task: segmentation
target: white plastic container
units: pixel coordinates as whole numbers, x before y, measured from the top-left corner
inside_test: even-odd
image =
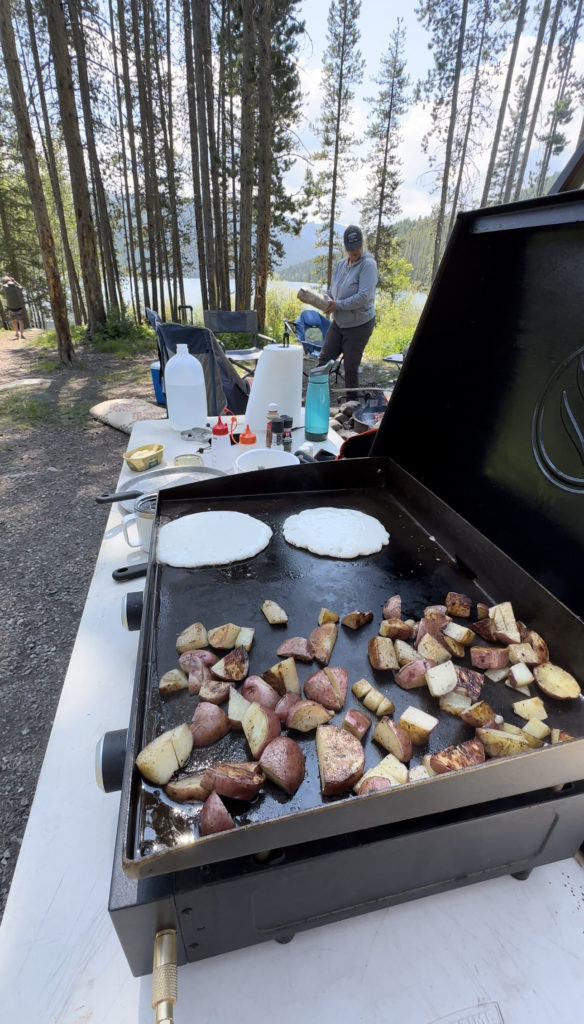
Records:
[[[292,416],[294,428],[303,425],[302,412],[302,380],[303,350],[301,345],[291,345],[287,347],[275,344],[265,346],[258,361],[245,414],[246,421],[256,434],[266,430],[267,409],[270,403],[276,403],[277,409]]]
[[[272,448],[268,449],[255,448],[238,456],[235,461],[235,468],[237,473],[295,465],[299,464],[299,459],[292,453],[285,452],[281,449]]]
[[[178,431],[204,426],[207,419],[207,404],[204,373],[200,361],[190,354],[186,344],[178,344],[176,354],[172,356],[166,365],[164,373],[165,388],[168,417],[172,428]]]

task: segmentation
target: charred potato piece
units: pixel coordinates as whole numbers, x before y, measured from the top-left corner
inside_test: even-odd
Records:
[[[300,695],[301,689],[294,658],[290,657],[276,664],[262,674],[262,679],[275,689],[282,697],[286,692],[295,693]]]
[[[222,709],[216,705],[208,702],[202,702],[197,705],[190,726],[195,748],[199,748],[213,744],[229,732],[230,726],[228,717]]]
[[[201,836],[205,836],[233,829],[235,828],[235,824],[219,795],[213,791],[209,795],[203,805],[199,819],[199,832]]]
[[[305,757],[299,745],[292,738],[280,736],[273,740],[265,749],[260,760],[260,765],[267,778],[286,792],[289,796],[293,796],[303,781],[305,773]]]
[[[473,643],[475,636],[474,631],[468,627],[459,625],[459,624],[452,622],[448,622],[442,631],[445,637],[448,637],[463,646],[468,646]]]
[[[517,734],[510,733],[504,729],[478,728],[476,732],[476,736],[482,743],[488,755],[493,758],[509,756],[518,753],[523,752],[530,749],[529,737],[523,734],[520,729]]]
[[[481,727],[492,727],[496,720],[496,713],[487,701],[483,700],[474,704],[461,714],[461,718],[466,724],[476,728]]]
[[[199,622],[195,622],[188,627],[177,637],[176,644],[177,651],[181,654],[190,650],[199,649],[208,646],[208,638],[207,631],[203,624]]]
[[[380,636],[403,641],[411,639],[413,635],[413,630],[411,625],[402,621],[401,619],[386,619],[384,618],[380,624],[379,631]]]
[[[512,665],[522,664],[529,665],[535,665],[539,663],[539,658],[530,644],[526,642],[511,644],[508,646],[509,654],[509,660]]]
[[[323,795],[330,796],[339,794],[351,789],[364,773],[365,757],[361,742],[350,733],[340,727],[329,725],[318,725],[316,735],[316,748]]]
[[[481,740],[475,739],[455,746],[448,747],[430,756],[430,767],[438,775],[485,762],[485,749]]]
[[[466,669],[456,666],[457,680],[456,692],[468,695],[473,703],[479,699],[484,683],[484,677],[482,673],[470,669]]]
[[[144,777],[150,782],[160,785],[168,783],[173,774],[187,762],[193,746],[193,737],[188,725],[184,723],[161,734],[144,747],[139,753],[136,759],[136,766]]]
[[[454,592],[449,592],[446,596],[446,609],[448,614],[459,617],[470,617],[472,602],[470,598],[466,595]]]
[[[394,643],[394,647],[399,665],[402,667],[419,659],[418,653],[413,646],[400,639],[396,639]]]
[[[366,779],[364,779],[362,784],[358,791],[358,796],[365,796],[371,793],[389,790],[398,785],[396,781],[392,779],[379,776],[370,776]]]
[[[508,666],[509,658],[508,648],[473,646],[470,650],[471,663],[474,668],[485,669],[501,669]]]
[[[251,627],[242,627],[239,632],[235,646],[239,647],[242,646],[249,652],[253,643],[255,633],[255,629]]]
[[[436,664],[442,663],[451,660],[451,653],[447,646],[443,637],[439,640],[430,633],[425,633],[419,641],[416,641],[418,656],[424,659],[433,661]]]
[[[224,681],[211,679],[202,683],[199,690],[199,697],[201,701],[208,702],[218,705],[225,703],[229,696],[230,687],[229,683]]]
[[[414,745],[422,745],[426,743],[432,731],[438,724],[438,719],[413,706],[409,706],[402,714],[399,720],[399,726],[407,732],[411,740]]]
[[[267,600],[262,603],[261,609],[270,625],[285,625],[288,621],[288,616],[284,609],[274,601],[270,600]]]
[[[243,646],[235,648],[231,651],[220,661],[211,667],[211,672],[215,678],[229,682],[239,682],[246,678],[249,668],[249,657],[248,653]]]
[[[327,623],[337,623],[340,618],[338,614],[330,610],[323,607],[319,612],[318,621],[318,626],[323,625]]]
[[[355,631],[373,620],[373,611],[369,611],[365,612],[356,610],[345,615],[341,620],[341,624]]]
[[[503,602],[489,608],[489,619],[491,620],[493,628],[493,639],[502,643],[511,644],[519,643],[521,638],[511,603],[509,602]]]
[[[208,641],[211,646],[217,649],[229,650],[235,648],[241,627],[232,623],[228,623],[221,626],[213,628],[208,631]]]

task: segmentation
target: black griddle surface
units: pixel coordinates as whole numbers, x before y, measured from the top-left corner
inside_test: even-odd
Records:
[[[315,626],[322,606],[343,615],[356,609],[373,611],[373,621],[356,632],[341,626],[329,665],[345,667],[350,679],[345,708],[330,721],[340,726],[349,707],[360,708],[373,722],[364,744],[367,771],[387,754],[370,739],[377,719],[352,695],[351,685],[363,676],[395,703],[395,720],[412,704],[440,718],[427,747],[415,747],[410,767],[421,762],[423,755],[472,738],[475,731],[453,716],[439,712],[438,703],[425,688],[406,692],[393,683],[393,672],[373,671],[368,659],[367,641],[378,634],[384,602],[394,593],[402,595],[403,618],[419,619],[428,604],[443,603],[448,591],[464,592],[475,601],[515,599],[514,611],[519,619],[523,615],[515,594],[486,595],[478,583],[468,579],[455,562],[382,486],[356,489],[330,490],[319,493],[246,495],[193,503],[162,502],[160,524],[184,513],[217,509],[244,512],[270,525],[274,534],[268,547],[255,558],[227,566],[188,570],[160,565],[152,566],[155,573],[144,709],[137,750],[165,730],[191,719],[199,699],[183,691],[161,699],[158,689],[159,679],[179,662],[175,644],[178,634],[195,620],[210,628],[229,622],[255,627],[255,635],[250,654],[250,674],[260,675],[279,660],[275,650],[286,637],[307,636]],[[173,853],[180,849],[180,862],[196,865],[237,855],[229,851],[234,832],[199,839],[197,825],[201,803],[179,804],[168,799],[162,790],[138,779],[134,822],[127,851],[134,875],[173,870]],[[342,508],[356,508],[380,520],[391,535],[389,544],[376,554],[346,561],[320,557],[291,546],[283,538],[283,521],[296,511],[325,505]],[[298,817],[298,842],[310,839],[310,824],[304,812],[325,812],[330,804],[358,799],[350,794],[328,799],[321,796],[314,734],[286,733],[298,741],[306,757],[306,779],[291,799],[269,781],[251,804],[225,800],[239,832],[245,825],[254,829],[253,850],[271,849],[270,823],[289,815]],[[195,749],[180,775],[199,772],[217,761],[252,759],[242,732],[233,731],[213,746]],[[584,701],[561,703],[544,698],[549,711],[548,724],[575,732],[575,704],[579,721],[576,736],[584,735]],[[510,705],[521,697],[503,684],[486,681],[481,696],[509,721],[521,726]],[[286,609],[289,619],[287,627],[270,627],[260,608],[265,599],[275,600]],[[320,667],[319,663],[296,663],[301,684]],[[470,665],[468,654],[455,664]]]

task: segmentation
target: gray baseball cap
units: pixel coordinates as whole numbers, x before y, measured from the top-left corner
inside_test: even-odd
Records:
[[[361,229],[355,225],[349,225],[345,230],[343,237],[344,246],[347,252],[363,248],[363,235]]]

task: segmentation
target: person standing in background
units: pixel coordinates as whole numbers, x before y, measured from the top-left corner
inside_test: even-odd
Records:
[[[15,332],[15,340],[19,337],[24,339],[24,320],[26,315],[24,295],[22,288],[11,276],[4,276],[2,279],[2,285],[7,311],[12,321],[12,325]]]
[[[378,281],[377,265],[373,256],[364,250],[362,229],[355,225],[350,225],[344,232],[343,241],[347,256],[338,261],[333,272],[331,283],[327,293],[331,300],[324,312],[332,317],[332,322],[327,332],[319,357],[318,365],[323,365],[331,359],[338,359],[343,354],[347,400],[358,398],[355,390],[358,386],[358,370],[365,347],[371,336],[375,325],[375,291]]]

